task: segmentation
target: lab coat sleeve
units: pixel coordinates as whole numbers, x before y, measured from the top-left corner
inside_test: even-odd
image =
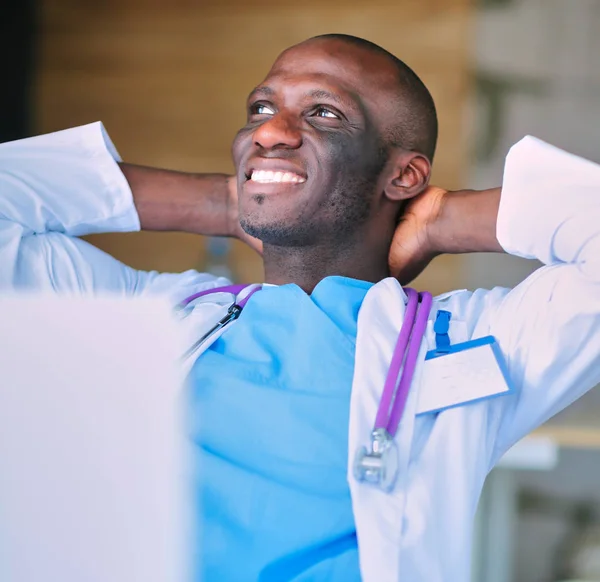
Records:
[[[93,233],[138,231],[140,224],[130,188],[117,163],[120,159],[102,124],[98,122],[92,124],[16,141],[0,144],[0,291],[44,289],[60,292],[110,291],[128,294],[140,293],[148,290],[167,291],[173,287],[186,287],[192,291],[215,284],[215,277],[190,271],[180,274],[162,274],[138,271],[125,265],[77,237]]]
[[[540,260],[545,264],[519,285],[492,302],[484,316],[506,359],[509,378],[515,390],[515,395],[496,399],[490,421],[496,426],[492,465],[514,443],[600,382],[600,166],[560,150],[533,137],[527,137],[514,146],[507,157],[497,225],[497,236],[502,247],[511,254]]]

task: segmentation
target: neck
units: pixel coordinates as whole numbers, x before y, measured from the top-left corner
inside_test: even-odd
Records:
[[[383,245],[352,244],[334,246],[330,243],[320,245],[300,247],[286,247],[264,244],[263,255],[265,274],[265,282],[280,285],[294,283],[310,294],[318,283],[327,276],[342,276],[370,282],[377,282],[389,276],[388,258],[389,240]]]

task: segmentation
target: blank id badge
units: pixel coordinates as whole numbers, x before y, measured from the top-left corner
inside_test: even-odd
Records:
[[[513,389],[509,379],[508,372],[502,352],[493,336],[486,336],[474,340],[445,346],[443,350],[437,348],[428,352],[424,363],[417,409],[417,414],[431,413],[512,393]]]

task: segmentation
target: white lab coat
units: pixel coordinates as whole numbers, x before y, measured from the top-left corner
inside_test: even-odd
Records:
[[[367,582],[468,582],[473,519],[484,478],[506,450],[525,435],[600,381],[600,167],[529,137],[515,145],[507,157],[497,229],[499,241],[508,253],[541,260],[545,265],[514,289],[458,291],[435,298],[430,321],[441,307],[452,312],[450,335],[452,342],[494,334],[504,354],[515,393],[430,414],[416,415],[424,353],[434,345],[430,325],[396,441],[400,457],[399,479],[392,494],[356,482],[351,475],[355,448],[367,443],[404,310],[404,293],[395,280],[386,279],[370,289],[360,310],[349,428],[349,480],[357,529],[362,577]],[[75,237],[89,233],[139,230],[139,222],[128,185],[114,160],[117,154],[99,123],[0,146],[0,289],[52,289],[60,292],[115,291],[126,295],[163,294],[176,303],[200,289],[224,285],[227,281],[192,271],[174,275],[134,271]],[[183,321],[190,344],[223,315],[232,297],[221,293],[201,300]]]

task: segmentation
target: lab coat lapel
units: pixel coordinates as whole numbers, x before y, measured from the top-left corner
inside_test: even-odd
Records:
[[[190,348],[220,320],[226,315],[230,306],[236,297],[229,293],[214,293],[197,300],[188,307],[180,310],[178,314],[182,321],[182,326],[185,337],[185,345],[186,349]],[[213,334],[192,353],[183,359],[183,366],[186,374],[190,371],[198,357],[213,343],[217,340],[227,327],[235,324],[235,320]]]
[[[365,582],[396,582],[400,579],[401,565],[399,561],[406,493],[407,473],[415,418],[417,395],[414,387],[418,385],[422,365],[417,367],[402,419],[395,439],[399,457],[398,477],[394,489],[390,492],[385,492],[374,486],[357,482],[353,475],[353,466],[355,454],[359,447],[369,445],[369,440],[395,344],[404,318],[406,295],[397,281],[390,278],[376,284],[367,294],[359,311],[355,369],[350,408],[348,476],[358,539],[361,574]],[[421,351],[419,362],[424,358]]]

